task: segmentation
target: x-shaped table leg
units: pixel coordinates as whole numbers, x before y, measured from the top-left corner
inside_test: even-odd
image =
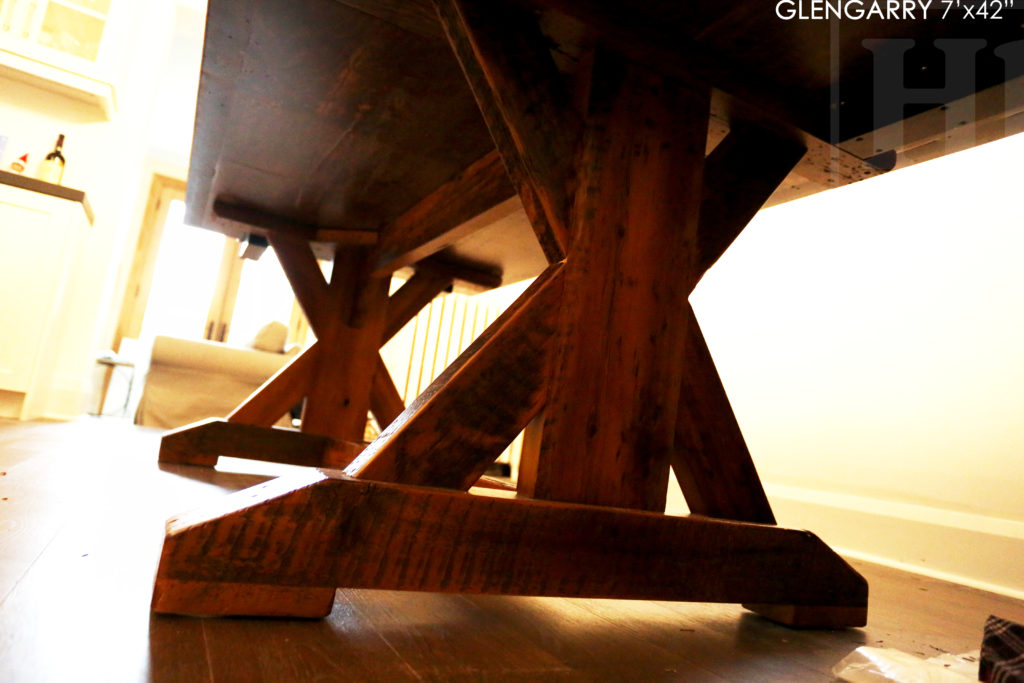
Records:
[[[758,129],[737,127],[706,157],[709,92],[699,85],[683,84],[601,49],[577,78],[577,108],[571,107],[534,17],[516,5],[484,0],[435,0],[440,19],[551,265],[510,309],[343,471],[315,471],[270,483],[170,525],[153,598],[155,610],[224,614],[324,614],[334,586],[497,593],[740,602],[784,623],[832,627],[862,625],[866,617],[867,583],[810,533],[778,528],[687,300],[694,286],[801,156],[802,147]],[[518,500],[463,494],[512,438],[543,412],[543,425],[523,465]],[[662,515],[670,468],[674,469],[695,517],[683,518]]]

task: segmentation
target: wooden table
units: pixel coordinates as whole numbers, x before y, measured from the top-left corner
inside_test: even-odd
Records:
[[[772,3],[712,0],[681,3],[575,0],[248,0],[211,0],[188,191],[188,221],[236,235],[266,235],[319,339],[228,417],[172,432],[162,439],[161,461],[210,466],[223,454],[309,465],[308,471],[230,496],[217,505],[170,521],[154,591],[155,612],[319,617],[329,612],[337,586],[455,592],[736,602],[786,624],[834,627],[865,624],[868,584],[810,532],[778,528],[687,298],[697,283],[761,206],[873,176],[906,159],[942,153],[1005,133],[1022,102],[1019,16],[987,21],[929,17],[841,22],[782,19]],[[410,406],[403,406],[377,349],[434,296],[451,285],[487,287],[538,276],[522,296]],[[524,428],[527,434],[516,493],[472,490],[486,468]],[[670,471],[676,474],[692,516],[663,514]],[[305,396],[302,434],[269,428],[272,422]],[[387,427],[372,444],[360,442],[368,409]],[[390,274],[410,266],[415,274],[389,299]],[[321,275],[315,255],[334,256],[330,282]],[[954,78],[968,56],[972,78]],[[929,80],[947,71],[948,85]]]

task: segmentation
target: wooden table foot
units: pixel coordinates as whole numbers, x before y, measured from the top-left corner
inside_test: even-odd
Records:
[[[867,606],[802,605],[784,605],[744,604],[743,607],[772,621],[795,628],[839,629],[865,626],[867,622]]]
[[[302,590],[323,591],[325,586],[463,593],[674,600],[811,606],[793,613],[809,626],[816,610],[828,617],[827,626],[848,625],[838,616],[848,612],[852,621],[867,607],[867,585],[863,578],[812,534],[765,525],[662,515],[624,509],[506,498],[354,479],[335,471],[310,470],[229,495],[212,506],[169,521],[157,577],[154,604],[156,611],[201,614],[309,615],[316,600]]]
[[[261,427],[229,422],[219,419],[211,419],[168,432],[162,437],[158,461],[163,464],[184,464],[214,467],[220,456],[235,457],[305,466],[338,466],[347,463],[362,449],[362,444],[334,441],[328,437],[278,428]]]
[[[300,587],[221,582],[185,581],[158,579],[155,584],[152,605],[152,610],[157,613],[197,616],[252,616],[306,618],[318,619],[329,615],[333,607],[336,591],[334,587]]]

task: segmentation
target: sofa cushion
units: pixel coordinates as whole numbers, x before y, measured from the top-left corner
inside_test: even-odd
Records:
[[[153,342],[150,362],[135,423],[170,429],[211,417],[225,417],[292,358],[291,354],[273,353],[208,341],[190,340],[158,335]],[[276,424],[290,427],[290,417],[286,413]]]
[[[288,361],[289,357],[283,354],[260,351],[251,348],[235,347],[216,342],[201,340],[191,340],[157,335],[154,340],[151,359],[151,372],[154,366],[167,366],[187,369],[200,374],[216,374],[229,375],[248,382],[261,383]]]
[[[279,321],[272,321],[261,328],[250,343],[251,347],[258,350],[275,353],[283,353],[287,339],[288,327]]]

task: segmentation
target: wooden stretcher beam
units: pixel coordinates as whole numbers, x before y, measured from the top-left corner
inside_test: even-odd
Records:
[[[352,479],[337,472],[314,470],[229,495],[213,506],[170,520],[157,575],[152,609],[164,613],[323,616],[330,610],[312,597],[337,587],[524,595],[732,602],[801,606],[829,614],[829,625],[863,626],[867,599],[866,581],[811,533],[760,525],[659,515],[619,509],[510,499]],[[274,591],[287,594],[285,601],[269,601]],[[297,600],[305,589],[311,599]]]
[[[496,288],[503,284],[503,273],[499,270],[483,264],[465,262],[442,253],[438,253],[421,261],[416,265],[429,267],[439,273],[443,273],[474,291],[484,291]]]
[[[360,230],[321,229],[316,226],[285,219],[253,208],[234,205],[217,199],[212,206],[214,216],[221,220],[239,224],[247,228],[256,228],[261,232],[274,233],[282,233],[302,238],[308,241],[324,241],[346,246],[371,245],[378,243],[378,235],[376,231]]]

